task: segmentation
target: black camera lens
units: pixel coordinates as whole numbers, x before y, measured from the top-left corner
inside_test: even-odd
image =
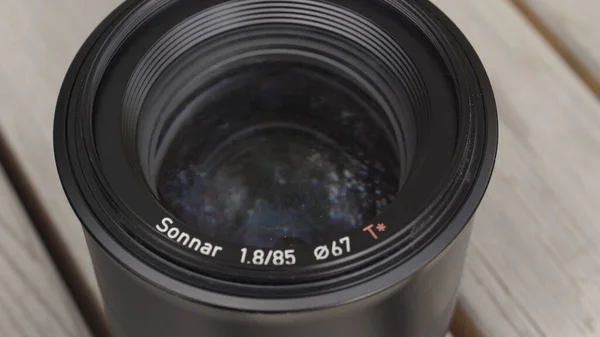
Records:
[[[443,336],[453,312],[473,216],[491,176],[497,146],[497,117],[490,83],[474,51],[453,24],[429,2],[390,0],[146,0],[125,2],[96,29],[76,56],[62,87],[55,117],[55,146],[58,169],[69,200],[83,224],[110,323],[116,337],[143,336],[343,336],[352,337]]]

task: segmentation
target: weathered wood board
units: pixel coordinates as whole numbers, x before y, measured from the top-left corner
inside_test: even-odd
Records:
[[[88,330],[57,272],[44,246],[7,181],[4,172],[0,169],[0,336],[5,337],[85,337],[90,336]]]

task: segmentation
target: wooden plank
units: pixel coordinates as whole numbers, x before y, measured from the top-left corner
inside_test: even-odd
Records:
[[[90,336],[87,328],[58,275],[42,243],[7,181],[4,172],[0,169],[0,336],[13,337],[83,337]]]
[[[598,336],[600,332],[600,221],[598,215],[600,200],[600,105],[591,92],[508,0],[434,0],[463,30],[481,56],[493,83],[498,103],[500,123],[500,146],[495,174],[487,195],[475,220],[475,227],[461,291],[464,308],[486,336],[569,337]]]
[[[600,98],[600,21],[597,17],[600,13],[600,1],[592,0],[512,0],[518,7],[546,37],[568,62],[571,66],[596,94]]]

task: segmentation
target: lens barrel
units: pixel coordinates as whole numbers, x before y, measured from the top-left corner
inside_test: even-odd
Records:
[[[82,47],[68,71],[58,99],[54,129],[55,153],[59,174],[68,199],[82,223],[111,326],[116,337],[269,336],[421,337],[444,336],[454,309],[473,217],[491,177],[498,139],[496,108],[490,82],[474,50],[453,23],[428,1],[400,0],[127,0],[99,25]]]

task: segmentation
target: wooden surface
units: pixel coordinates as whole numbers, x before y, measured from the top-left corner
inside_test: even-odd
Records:
[[[4,172],[0,169],[0,336],[5,337],[85,337],[90,336],[87,329],[56,271],[42,243],[7,181]]]
[[[600,96],[600,0],[513,0],[528,16],[532,17],[548,37],[565,57],[576,71],[589,83],[595,93]]]
[[[496,171],[488,193],[477,216],[461,292],[465,310],[487,337],[583,337],[600,335],[600,162],[600,102],[579,77],[510,0],[434,0],[461,27],[480,55],[490,75],[497,98],[500,117],[500,147]],[[63,241],[92,288],[95,283],[80,226],[65,198],[56,175],[52,151],[52,118],[57,92],[70,61],[89,32],[119,0],[0,0],[0,133],[5,139]],[[563,17],[577,17],[584,13],[590,24],[595,24],[592,12],[597,0],[566,1],[578,12],[570,12],[567,6],[557,7],[562,0],[527,0],[556,10]],[[563,38],[574,42],[573,52],[594,69],[600,44],[594,41],[598,33],[589,32],[576,40],[565,33]],[[577,31],[578,19],[562,21],[565,31]],[[4,301],[0,297],[0,315]],[[6,280],[0,273],[0,284]]]
[[[486,197],[475,220],[475,228],[461,291],[465,308],[486,336],[571,337],[600,336],[600,199],[600,103],[508,0],[437,0],[437,4],[458,23],[481,56],[491,78],[498,102],[500,125],[500,144],[496,171]]]

